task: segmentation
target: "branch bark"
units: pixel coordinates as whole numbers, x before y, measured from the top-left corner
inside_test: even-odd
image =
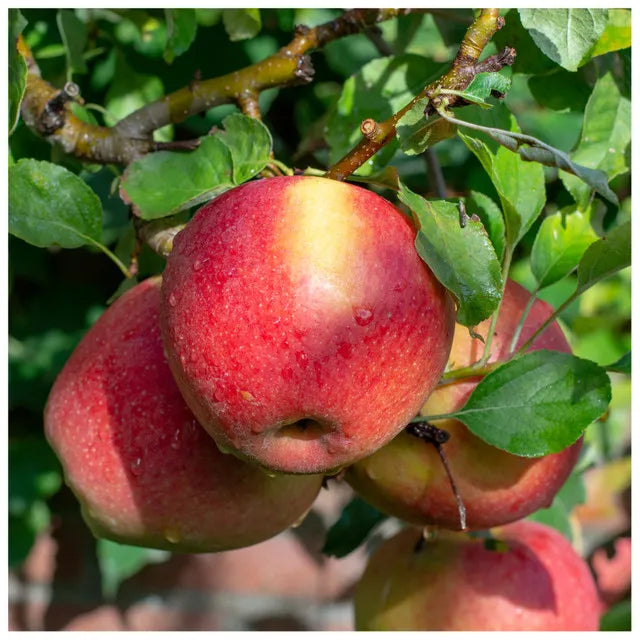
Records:
[[[504,26],[504,20],[499,14],[499,9],[483,9],[467,30],[456,56],[451,67],[444,76],[430,84],[402,109],[386,120],[375,124],[376,136],[363,134],[363,138],[356,146],[326,172],[325,177],[342,180],[354,172],[385,145],[395,137],[397,123],[412,107],[418,101],[437,89],[451,89],[462,91],[468,86],[478,72],[488,70],[487,63],[478,63],[480,55],[497,30]],[[502,58],[495,64],[510,64],[508,56]],[[455,103],[449,98],[449,107]],[[368,129],[374,129],[371,124]],[[513,61],[513,55],[509,58]]]
[[[308,53],[342,37],[370,29],[380,22],[417,10],[384,8],[349,10],[334,20],[312,28],[298,26],[291,42],[276,53],[262,61],[226,75],[206,80],[194,79],[185,87],[137,110],[110,128],[86,124],[72,114],[68,103],[63,103],[56,111],[56,119],[47,121],[51,103],[60,102],[60,91],[43,79],[36,63],[23,38],[19,38],[19,48],[28,63],[27,86],[21,108],[22,117],[27,125],[50,142],[60,144],[66,152],[91,162],[128,164],[136,158],[160,147],[152,139],[152,132],[168,124],[181,122],[190,116],[220,104],[235,103],[248,115],[259,117],[257,101],[260,92],[270,88],[291,86],[312,81],[313,69]]]

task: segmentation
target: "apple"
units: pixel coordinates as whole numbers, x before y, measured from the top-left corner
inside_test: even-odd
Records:
[[[455,309],[450,296],[415,252],[415,231],[409,219],[383,198],[360,187],[324,178],[294,176],[255,180],[227,192],[201,208],[176,238],[163,275],[161,324],[169,363],[182,394],[201,424],[225,450],[270,469],[288,473],[332,473],[379,448],[396,435],[419,410],[438,381],[446,363],[453,334]]]
[[[436,630],[445,631],[594,631],[599,629],[599,603],[595,584],[587,564],[559,532],[539,523],[520,521],[491,531],[492,539],[471,538],[468,534],[440,530],[435,538],[416,545],[420,538],[419,530],[407,528],[386,541],[375,551],[355,589],[354,603],[356,629],[370,631]]]
[[[303,517],[320,491],[322,476],[267,475],[263,470],[221,453],[184,403],[166,362],[159,328],[160,278],[143,281],[118,299],[84,336],[56,380],[48,398],[44,416],[46,437],[62,463],[65,479],[81,503],[83,515],[95,535],[123,543],[186,552],[207,552],[248,546],[274,536]]]
[[[470,529],[483,529],[514,521],[550,504],[577,462],[582,440],[558,453],[536,458],[520,457],[491,446],[470,432],[462,422],[454,419],[433,421],[435,426],[448,432],[451,436],[442,448],[461,499],[466,509],[466,526]],[[344,479],[366,500],[382,511],[417,525],[435,525],[460,530],[460,517],[457,503],[449,479],[435,447],[404,432],[383,448],[347,469]],[[490,363],[508,358],[510,343],[530,294],[514,281],[508,280],[493,340]],[[463,406],[480,379],[466,379],[437,388],[420,411],[424,416],[451,412]],[[457,324],[447,368],[454,369],[468,366],[481,359],[484,343],[471,337],[466,327]],[[559,325],[555,322],[533,342],[531,349],[547,349],[570,353],[570,348]],[[545,302],[536,299],[525,323],[518,344],[523,344],[554,310]],[[474,329],[486,339],[489,325],[489,319]]]

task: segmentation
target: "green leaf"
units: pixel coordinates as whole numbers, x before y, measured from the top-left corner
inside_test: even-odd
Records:
[[[396,136],[401,150],[408,155],[418,155],[441,140],[454,136],[456,132],[456,127],[438,115],[434,115],[426,119],[424,111],[429,101],[426,97],[415,103],[410,110],[401,117],[396,126]]]
[[[76,16],[74,11],[69,9],[59,9],[56,20],[65,49],[67,60],[67,65],[71,73],[77,73],[82,74],[87,73],[87,67],[83,55],[85,47],[87,43],[87,26]]]
[[[503,258],[505,243],[505,228],[504,219],[501,211],[497,204],[489,197],[482,193],[472,190],[465,200],[466,211],[469,216],[476,215],[479,217],[486,230],[493,245],[499,260]]]
[[[536,457],[558,452],[575,442],[587,426],[605,412],[611,399],[610,379],[604,370],[593,362],[560,352],[540,350],[512,359],[489,374],[477,385],[463,408],[454,414],[476,435],[492,445],[515,455]]]
[[[506,94],[511,85],[511,79],[501,73],[493,72],[483,72],[476,75],[464,91],[461,91],[459,95],[468,101],[490,109],[491,105],[485,101],[495,92],[502,94]]]
[[[631,631],[632,610],[631,599],[628,598],[620,602],[615,603],[604,612],[600,620],[600,631]]]
[[[582,256],[589,245],[599,239],[591,225],[589,212],[584,213],[574,207],[568,207],[559,212],[544,219],[537,233],[531,252],[531,268],[540,289],[548,286],[563,278],[576,268]]]
[[[252,38],[258,34],[262,25],[261,21],[260,10],[247,8],[248,9],[226,9],[223,13],[223,21],[225,29],[231,41],[238,41]]]
[[[581,73],[570,72],[558,67],[551,72],[541,75],[532,76],[528,81],[529,89],[538,103],[542,107],[560,111],[567,109],[579,112],[583,112],[592,90]]]
[[[165,9],[165,15],[167,26],[166,43],[163,55],[164,59],[167,63],[172,63],[175,58],[188,51],[196,36],[197,28],[196,9],[188,9]]]
[[[571,154],[572,161],[589,168],[602,171],[610,179],[629,170],[627,162],[626,151],[631,139],[631,101],[622,95],[611,72],[607,72],[596,83],[585,110],[581,138],[576,149]],[[574,176],[562,172],[561,177],[565,186],[573,196],[580,208],[585,209],[591,196],[591,191],[588,185],[583,183]]]
[[[190,152],[163,151],[147,155],[131,163],[123,175],[120,188],[122,199],[135,205],[141,218],[148,220],[164,217],[207,201],[223,192],[255,176],[270,161],[271,143],[270,133],[262,123],[241,114],[233,114],[222,121],[227,130],[203,138],[199,148]]]
[[[375,59],[365,65],[345,82],[339,99],[328,118],[325,137],[329,146],[329,163],[334,164],[352,148],[362,137],[360,130],[360,123],[367,118],[382,121],[390,117],[406,105],[431,81],[444,71],[444,67],[440,64],[415,54],[402,55]],[[387,145],[357,171],[359,175],[375,173],[384,168],[395,152],[397,145],[393,141]]]
[[[590,245],[579,262],[577,273],[578,279],[577,294],[581,293],[603,279],[630,265],[631,261],[631,222],[629,221],[614,228],[604,237]]]
[[[529,32],[535,43],[546,56],[569,71],[575,71],[585,62],[589,52],[600,37],[608,21],[608,13],[606,9],[555,9],[543,8],[541,9],[518,9],[522,24]]]
[[[123,175],[120,187],[121,196],[126,203],[134,204],[141,219],[150,220],[167,216],[187,208],[200,204],[233,187],[232,176],[232,162],[230,150],[220,137],[215,135],[204,138],[197,149],[189,153],[168,151],[162,151],[147,155],[132,162]]]
[[[101,574],[102,590],[105,597],[109,599],[114,598],[121,583],[128,578],[134,575],[147,564],[164,562],[170,558],[171,552],[120,544],[104,539],[98,539],[96,546],[96,553]]]
[[[602,34],[594,46],[589,52],[588,57],[591,58],[613,51],[624,49],[631,47],[631,10],[610,8],[608,11],[609,19]]]
[[[329,529],[325,543],[321,552],[326,555],[340,558],[344,557],[353,551],[363,543],[367,536],[376,525],[388,517],[379,511],[359,497],[355,497],[346,505],[337,521]]]
[[[105,99],[105,107],[108,112],[105,121],[107,125],[112,126],[122,119],[143,106],[164,96],[165,92],[162,80],[157,76],[137,73],[128,64],[121,54],[117,59],[115,76],[107,92]],[[171,140],[171,125],[154,132],[154,140]]]
[[[570,540],[573,540],[573,527],[571,526],[570,517],[575,506],[582,504],[586,501],[586,488],[582,472],[574,472],[569,476],[567,480],[554,498],[552,503],[549,507],[541,509],[530,515],[527,519],[542,523],[552,527],[559,531]]]
[[[400,182],[399,199],[411,209],[420,226],[416,239],[416,247],[419,254],[438,279],[458,300],[458,322],[466,326],[474,326],[491,315],[500,301],[502,288],[501,268],[492,244],[481,222],[468,220],[465,227],[461,227],[458,207],[454,204],[443,200],[429,201],[414,193]]]
[[[233,183],[238,185],[252,178],[263,169],[270,160],[272,145],[271,133],[263,123],[255,119],[239,114],[231,114],[222,121],[224,132],[220,132],[221,139],[228,147],[231,153],[233,169]]]
[[[205,27],[209,27],[213,26],[219,22],[222,16],[222,9],[204,8],[200,7],[195,9],[196,20],[198,24]]]
[[[47,162],[28,159],[22,159],[9,169],[9,232],[35,246],[44,247],[58,245],[64,248],[75,248],[88,244],[99,244],[102,228],[102,211],[99,198],[82,179],[61,166]]]
[[[16,45],[17,40],[27,23],[27,21],[22,15],[18,9],[9,8],[9,52],[8,59],[9,72],[8,76],[9,82],[8,90],[9,94],[8,122],[9,126],[9,132],[11,135],[17,124],[19,115],[20,105],[26,88],[27,70],[27,66],[23,57],[18,51]]]
[[[15,515],[19,515],[29,509],[31,504],[37,500],[49,498],[59,490],[62,484],[62,476],[60,466],[54,453],[47,443],[43,438],[26,437],[18,439],[10,439],[8,450],[10,463],[9,472],[9,512]]]
[[[617,361],[605,367],[606,370],[609,371],[631,375],[631,352],[629,352],[624,355]]]
[[[468,147],[478,158],[491,179],[499,195],[505,220],[507,246],[512,247],[521,239],[533,223],[541,211],[546,199],[543,168],[538,163],[533,164],[526,161],[516,153],[483,134],[466,129],[464,133],[458,128],[458,134]],[[467,120],[473,117],[473,122],[485,126],[519,132],[519,128],[514,117],[503,104],[498,104],[490,111],[469,108],[464,110]]]

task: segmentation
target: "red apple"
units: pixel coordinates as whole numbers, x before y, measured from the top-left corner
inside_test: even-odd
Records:
[[[263,470],[221,453],[184,403],[165,360],[159,326],[160,281],[157,277],[141,283],[118,299],[99,319],[76,348],[54,384],[45,409],[45,433],[63,465],[66,481],[80,500],[85,519],[96,536],[130,544],[190,552],[204,552],[248,546],[274,536],[305,515],[320,490],[321,476],[268,476]]]
[[[355,590],[355,621],[357,630],[395,631],[412,630],[468,631],[548,631],[555,630],[594,631],[599,629],[599,603],[595,584],[587,564],[560,533],[540,523],[520,521],[492,531],[493,540],[474,539],[467,534],[440,531],[434,540],[426,540],[416,547],[421,535],[417,529],[406,529],[384,543],[376,550]]]
[[[374,451],[396,435],[421,407],[443,372],[453,335],[454,308],[450,297],[415,252],[415,232],[407,218],[384,199],[360,187],[328,179],[298,176],[266,179],[248,183],[225,193],[202,208],[176,239],[163,276],[162,324],[164,341],[174,376],[190,408],[221,447],[276,471],[300,473],[332,472]]]
[[[488,444],[473,434],[457,419],[434,421],[434,425],[449,432],[451,437],[442,447],[461,498],[466,508],[466,526],[471,529],[483,529],[514,521],[550,504],[576,463],[581,445],[581,440],[559,453],[536,458],[515,456]],[[345,478],[353,488],[369,502],[381,510],[412,523],[423,525],[431,524],[454,529],[460,529],[460,516],[450,482],[435,447],[403,432],[386,446],[348,469]],[[508,281],[493,341],[490,362],[508,358],[511,339],[530,294],[514,281]],[[474,378],[439,387],[432,394],[421,411],[423,415],[448,413],[462,407],[480,379]],[[467,328],[457,324],[449,361],[449,370],[469,366],[481,358],[484,345],[480,340],[471,337]],[[570,353],[570,348],[558,324],[554,323],[533,342],[531,349],[548,349]],[[538,299],[530,311],[518,342],[522,345],[552,312],[552,307]],[[486,338],[489,326],[489,319],[474,329]]]

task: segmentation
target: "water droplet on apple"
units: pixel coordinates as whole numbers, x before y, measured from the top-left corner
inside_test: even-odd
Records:
[[[393,287],[393,291],[396,292],[401,292],[405,290],[407,286],[407,282],[405,280],[401,280]]]
[[[173,435],[171,443],[171,448],[175,449],[173,450],[178,450],[181,446],[181,431],[180,429],[176,429]]]
[[[176,544],[181,541],[181,536],[179,530],[172,528],[166,528],[163,532],[163,536],[169,543]]]
[[[131,473],[135,476],[139,477],[143,471],[143,464],[142,457],[138,456],[131,461],[130,466]]]
[[[196,260],[193,265],[193,270],[195,271],[199,271],[202,267],[202,263],[200,260]]]
[[[365,326],[371,323],[373,319],[374,315],[373,311],[369,308],[364,306],[357,307],[353,307],[353,316],[356,323],[360,326]]]
[[[171,293],[169,296],[169,303],[171,307],[175,307],[177,303],[177,299],[174,293]]]

